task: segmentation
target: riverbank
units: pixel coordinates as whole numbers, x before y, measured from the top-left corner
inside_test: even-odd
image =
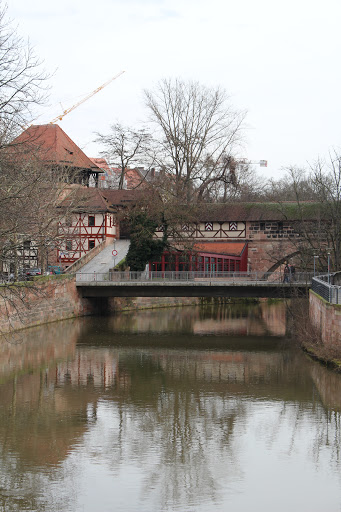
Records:
[[[331,369],[341,373],[341,359],[335,357],[328,351],[327,353],[324,349],[324,347],[320,348],[320,347],[316,348],[316,346],[302,345],[301,347],[304,352],[312,359]]]
[[[309,303],[303,302],[298,302],[292,311],[293,321],[293,330],[294,336],[300,346],[310,357],[335,370],[341,373],[341,330],[340,326],[341,318],[341,306],[329,303],[314,292],[310,290]]]
[[[0,285],[0,332],[4,334],[15,331],[56,321],[95,314],[94,304],[87,299],[80,297],[76,289],[74,277],[69,275],[55,275],[36,278],[31,281]]]

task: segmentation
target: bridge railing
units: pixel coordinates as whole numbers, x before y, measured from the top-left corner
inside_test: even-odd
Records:
[[[336,277],[338,274],[329,274],[321,275],[317,277],[313,277],[311,289],[321,297],[328,302],[332,304],[341,304],[341,286],[333,283],[337,281]]]
[[[261,272],[207,272],[183,271],[179,272],[175,271],[154,271],[132,272],[125,271],[121,272],[113,271],[103,273],[97,272],[87,273],[77,272],[76,277],[76,282],[80,283],[103,282],[121,283],[130,282],[203,282],[215,282],[222,281],[228,284],[247,283],[266,283],[301,284],[311,285],[312,273],[306,272],[296,272],[295,275],[285,275],[280,272],[271,272],[267,273]]]

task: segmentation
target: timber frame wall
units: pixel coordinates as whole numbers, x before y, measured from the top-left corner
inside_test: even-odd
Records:
[[[67,266],[73,263],[86,254],[90,250],[97,246],[102,242],[108,238],[116,238],[118,230],[115,221],[114,215],[111,213],[81,213],[78,215],[73,214],[70,219],[60,222],[58,227],[59,237],[61,241],[57,253],[57,258],[60,263]]]

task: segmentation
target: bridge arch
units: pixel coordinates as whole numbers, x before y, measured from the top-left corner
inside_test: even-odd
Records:
[[[271,273],[274,272],[282,265],[287,261],[292,258],[298,254],[300,254],[301,251],[297,250],[293,252],[288,254],[279,260],[274,264],[267,270],[267,273]]]

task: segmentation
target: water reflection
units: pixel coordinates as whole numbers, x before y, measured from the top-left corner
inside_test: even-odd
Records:
[[[203,334],[233,334],[245,336],[250,335],[264,336],[268,334],[276,336],[284,336],[286,332],[286,306],[284,302],[269,305],[266,301],[259,304],[249,305],[242,304],[208,305],[198,308],[174,308],[170,310],[145,310],[143,314],[127,313],[109,318],[107,325],[111,331],[118,332],[140,333],[157,332]]]
[[[0,510],[84,511],[103,510],[147,511],[172,510],[246,510],[256,506],[262,510],[280,510],[297,509],[297,503],[303,500],[310,510],[335,509],[340,497],[340,376],[310,361],[279,333],[285,332],[285,309],[282,304],[274,304],[267,312],[265,304],[249,308],[185,309],[144,312],[107,319],[82,319],[28,330],[22,343],[3,341],[0,355]],[[247,337],[239,333],[246,327],[250,330]],[[291,491],[283,493],[283,485]]]

